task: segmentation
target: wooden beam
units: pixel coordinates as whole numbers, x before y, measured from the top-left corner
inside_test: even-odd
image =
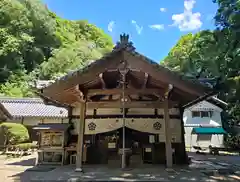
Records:
[[[156,95],[154,94],[162,95],[165,93],[160,91],[162,90],[158,89],[140,89],[126,88],[125,91],[125,95],[130,95],[134,94],[134,95],[138,94],[143,95]],[[88,96],[101,95],[119,95],[117,94],[121,95],[122,93],[122,89],[118,88],[116,89],[92,89],[88,90]]]
[[[162,108],[164,107],[164,103],[163,102],[155,101],[133,101],[131,102],[126,102],[124,103],[126,108]],[[107,108],[122,108],[122,102],[118,101],[112,102],[103,101],[101,102],[87,102],[87,104],[86,104],[88,109]],[[169,101],[169,105],[172,107],[173,107],[179,104],[176,102]]]
[[[70,104],[68,104],[62,103],[56,100],[53,100],[53,99],[46,96],[41,93],[35,92],[44,102],[44,104],[49,105],[54,105],[58,107],[63,107],[67,108],[71,107]]]
[[[79,85],[77,85],[68,89],[66,89],[62,91],[57,92],[57,91],[53,93],[49,94],[47,94],[48,97],[58,101],[61,103],[70,104],[73,102],[84,102],[84,96],[83,92],[79,89]],[[41,95],[45,95],[44,93]]]
[[[80,102],[81,103],[85,101],[81,98],[75,95],[71,95],[67,94],[61,97],[57,96],[59,97],[55,97],[56,100],[61,103],[69,104],[70,105],[75,102]]]

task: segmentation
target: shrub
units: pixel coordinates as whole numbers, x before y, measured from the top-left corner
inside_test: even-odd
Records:
[[[9,145],[13,145],[29,141],[29,134],[27,129],[24,125],[16,123],[9,123],[5,122],[5,123],[0,124],[0,128],[1,130],[0,132],[2,132],[4,137],[5,142],[4,143],[5,146],[11,144]]]

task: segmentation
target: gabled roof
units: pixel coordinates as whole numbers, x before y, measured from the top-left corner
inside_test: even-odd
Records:
[[[49,105],[45,105],[41,98],[15,98],[1,97],[0,99],[0,103],[8,112],[11,116],[16,118],[23,117],[39,117],[44,118],[42,117],[61,118],[67,118],[68,116],[68,110],[64,108]]]
[[[205,110],[217,111],[221,112],[222,110],[223,109],[217,106],[218,105],[213,104],[206,100],[202,101],[194,105],[193,105],[187,109],[195,111],[200,110],[200,111]]]
[[[213,96],[211,97],[210,97],[205,101],[207,101],[212,104],[217,106],[218,107],[222,109],[226,109],[226,108],[228,104],[222,100],[217,98],[218,97]]]
[[[166,84],[172,84],[174,88],[183,91],[192,95],[196,98],[200,96],[207,95],[211,92],[215,92],[213,89],[201,84],[198,80],[188,80],[176,73],[171,71],[148,58],[135,51],[135,48],[133,47],[131,42],[128,42],[128,36],[124,35],[121,35],[121,42],[117,44],[113,50],[108,54],[107,54],[100,59],[96,61],[81,69],[74,71],[59,79],[50,85],[40,90],[41,94],[46,97],[63,103],[63,100],[54,99],[55,95],[61,95],[59,99],[65,98],[71,95],[66,93],[66,91],[76,86],[87,84],[91,82],[99,76],[99,75],[107,70],[115,69],[118,68],[122,60],[126,61],[129,66],[132,70],[136,69],[151,75],[156,81],[164,82]]]

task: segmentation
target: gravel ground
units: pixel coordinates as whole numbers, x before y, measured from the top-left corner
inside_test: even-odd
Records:
[[[193,181],[197,182],[204,181],[214,182],[221,181],[240,181],[240,156],[221,156],[199,155],[192,153],[188,154],[193,158],[193,163],[187,168],[177,168],[173,171],[167,172],[163,166],[156,166],[148,165],[127,171],[123,171],[120,169],[116,169],[99,166],[86,166],[84,169],[84,173],[78,173],[74,171],[74,166],[66,166],[58,167],[51,171],[50,170],[36,171],[31,170],[25,171],[28,169],[32,169],[35,163],[36,154],[19,158],[6,159],[4,156],[0,156],[0,182],[48,182],[62,182],[92,181],[96,180],[101,181],[162,181]],[[216,173],[216,170],[221,170],[226,173],[224,175]],[[234,174],[229,174],[230,169],[234,170]]]

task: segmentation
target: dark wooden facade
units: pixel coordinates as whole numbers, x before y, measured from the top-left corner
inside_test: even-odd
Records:
[[[117,118],[123,116],[128,117],[128,109],[135,108],[151,108],[154,112],[149,116],[144,115],[147,118],[153,117],[158,118],[163,118],[165,138],[164,142],[159,142],[149,146],[143,146],[140,148],[151,148],[153,152],[151,158],[155,158],[155,163],[166,163],[168,167],[172,166],[173,160],[177,163],[187,163],[187,158],[184,141],[184,131],[182,119],[184,105],[194,101],[198,102],[213,94],[213,90],[198,83],[191,81],[185,80],[179,76],[142,55],[136,52],[131,42],[128,41],[128,35],[121,35],[120,42],[114,47],[113,51],[83,69],[73,72],[58,80],[50,86],[40,90],[39,95],[44,99],[46,103],[51,104],[59,105],[71,108],[78,108],[79,122],[76,129],[78,134],[77,147],[77,169],[81,169],[82,166],[84,138],[86,119],[100,117],[97,113],[99,109],[115,109],[117,108],[121,110],[120,114],[108,116]],[[169,125],[171,119],[169,112],[169,108],[176,108],[181,112],[178,116],[181,127],[180,129],[182,141],[176,145],[172,142],[170,126]],[[172,148],[174,148],[178,156],[174,157],[172,154]],[[86,115],[89,110],[93,112],[91,115]],[[163,113],[162,115],[157,112],[160,108]],[[140,116],[131,115],[132,119]],[[142,140],[140,143],[145,144]]]

